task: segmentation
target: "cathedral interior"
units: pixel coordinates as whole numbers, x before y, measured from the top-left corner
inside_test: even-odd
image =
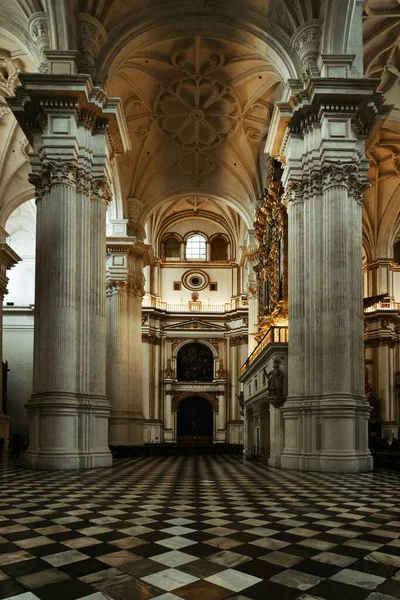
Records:
[[[3,298],[0,337],[3,366],[0,376],[0,599],[9,600],[257,600],[278,596],[284,600],[389,600],[400,597],[399,437],[400,413],[400,0],[0,0],[0,292]]]

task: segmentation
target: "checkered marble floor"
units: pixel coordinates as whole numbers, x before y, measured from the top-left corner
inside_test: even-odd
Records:
[[[301,473],[268,469],[262,464],[221,456],[124,459],[116,462],[113,468],[81,472],[39,472],[24,470],[18,462],[0,461],[0,599],[27,600],[235,600],[389,600],[400,597],[400,474],[386,471],[356,475]]]

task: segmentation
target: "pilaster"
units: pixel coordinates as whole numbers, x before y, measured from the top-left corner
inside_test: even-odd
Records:
[[[109,442],[111,446],[121,445],[126,446],[143,444],[143,427],[145,419],[143,413],[142,390],[142,325],[141,308],[144,291],[143,260],[148,247],[137,239],[125,236],[107,238],[107,313],[108,317],[107,354],[107,392],[112,408],[109,430]]]
[[[0,309],[0,367],[2,366],[3,348],[3,329],[2,325],[3,315],[3,301],[4,297],[7,292],[7,287],[8,279],[6,273],[6,271],[16,265],[21,259],[6,243],[7,233],[4,229],[0,227],[0,300],[1,304]],[[0,399],[0,439],[3,438],[5,440],[3,452],[7,454],[9,435],[9,428],[10,418],[3,412],[1,398]],[[2,378],[4,369],[0,368],[0,393],[3,388],[3,383]]]

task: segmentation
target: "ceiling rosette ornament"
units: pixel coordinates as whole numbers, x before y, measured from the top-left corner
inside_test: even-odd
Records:
[[[187,149],[208,150],[224,145],[229,138],[233,135],[242,119],[240,105],[232,87],[223,84],[215,80],[197,74],[180,80],[162,90],[156,101],[156,119],[161,132],[177,145]]]

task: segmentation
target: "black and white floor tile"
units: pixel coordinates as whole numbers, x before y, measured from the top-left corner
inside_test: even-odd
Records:
[[[119,460],[113,468],[79,472],[36,472],[23,469],[19,463],[4,459],[0,463],[0,600],[269,600],[400,600],[400,474],[386,471],[353,475],[301,473],[269,469],[264,464],[218,456],[140,458]]]

